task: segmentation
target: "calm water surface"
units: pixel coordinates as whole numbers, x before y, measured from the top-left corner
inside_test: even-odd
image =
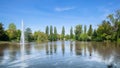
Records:
[[[43,43],[38,44],[33,42],[25,45],[25,50],[24,61],[21,60],[21,56],[20,45],[10,44],[0,44],[0,68],[109,68],[111,67],[116,68],[120,68],[120,45],[118,45],[114,43],[96,42],[87,42],[69,41],[59,41],[55,42],[51,42]]]

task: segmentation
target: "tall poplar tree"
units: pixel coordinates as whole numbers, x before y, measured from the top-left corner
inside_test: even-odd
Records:
[[[51,41],[53,41],[53,28],[51,24],[50,28],[50,32],[49,39]]]
[[[62,39],[61,37],[62,41],[65,37],[65,29],[63,25],[62,30],[62,35],[61,33]]]
[[[58,40],[57,39],[57,30],[55,26],[54,28],[54,41]]]
[[[88,33],[88,37],[89,35],[91,37],[93,32],[92,25],[90,24],[88,31],[87,35]]]
[[[73,39],[73,28],[71,26],[70,33],[70,39]]]

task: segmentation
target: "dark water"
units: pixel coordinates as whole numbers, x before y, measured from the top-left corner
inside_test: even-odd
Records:
[[[26,44],[25,46],[25,50],[24,61],[21,60],[21,56],[20,45],[10,44],[0,44],[0,68],[120,68],[120,45],[118,45],[114,43],[96,42],[86,42],[68,41],[59,41],[55,42],[51,42],[43,43],[39,44],[35,43]]]

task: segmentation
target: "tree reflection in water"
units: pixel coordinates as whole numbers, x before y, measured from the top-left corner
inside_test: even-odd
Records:
[[[69,57],[69,61],[70,59],[72,63],[74,61],[80,63],[82,62],[80,61],[84,62],[82,61],[83,59],[86,63],[89,62],[97,62],[105,64],[108,68],[115,66],[118,68],[120,67],[120,45],[116,43],[98,42],[88,42],[72,41],[56,41],[52,42],[39,43],[39,44],[34,43],[27,45],[26,44],[25,54],[29,56],[26,57],[29,58],[31,56],[35,56],[34,58],[38,59],[37,58],[45,56],[49,57],[50,56],[55,57],[51,59],[53,59],[58,58],[56,59],[61,59],[65,62],[66,58],[67,59],[66,57]],[[20,46],[16,44],[12,45],[8,44],[0,44],[0,65],[3,64],[9,63],[16,60],[19,60],[20,56]],[[47,58],[43,59],[47,61],[46,64],[48,61],[46,60],[51,60]],[[36,58],[36,53],[38,55]],[[31,61],[33,58],[30,58]],[[56,60],[58,63],[59,61]],[[82,60],[78,60],[79,59],[80,59]]]

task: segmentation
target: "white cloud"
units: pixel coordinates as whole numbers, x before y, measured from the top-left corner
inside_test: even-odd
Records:
[[[65,11],[71,10],[75,8],[73,7],[61,7],[63,8],[59,7],[56,7],[55,10],[56,11],[60,12]]]

